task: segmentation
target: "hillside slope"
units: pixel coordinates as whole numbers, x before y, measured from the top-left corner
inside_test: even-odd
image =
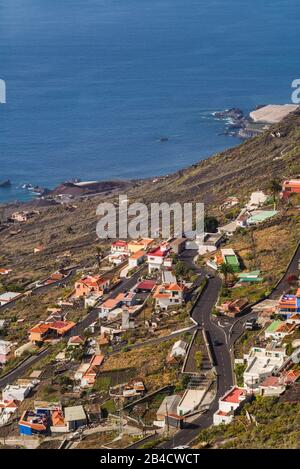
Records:
[[[291,115],[285,120],[260,136],[247,141],[236,147],[225,151],[166,177],[159,178],[154,182],[146,182],[130,191],[129,195],[134,198],[149,202],[157,200],[172,201],[190,201],[197,200],[214,207],[218,206],[227,196],[236,195],[242,197],[250,194],[253,190],[266,188],[270,179],[277,177],[281,179],[287,176],[294,175],[300,172],[299,160],[300,152],[300,111]],[[280,137],[271,136],[275,132],[280,132]]]

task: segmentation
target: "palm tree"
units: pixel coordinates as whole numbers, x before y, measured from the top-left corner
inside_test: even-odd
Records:
[[[100,246],[96,246],[96,257],[98,265],[99,269],[101,265],[101,261],[103,258],[103,251],[101,247]]]
[[[274,211],[276,208],[276,198],[279,192],[281,192],[282,188],[282,187],[280,183],[277,179],[271,179],[269,183],[268,188],[272,194],[273,198],[274,207]]]
[[[224,263],[221,264],[219,269],[222,274],[224,275],[225,285],[227,285],[229,276],[234,274],[234,270],[232,266],[231,265],[224,262]]]

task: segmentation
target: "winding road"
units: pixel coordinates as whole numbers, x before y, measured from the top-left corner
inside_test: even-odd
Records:
[[[251,308],[241,317],[237,319],[213,317],[211,313],[213,308],[217,302],[221,287],[221,279],[217,276],[209,279],[205,290],[192,309],[192,317],[199,325],[205,329],[210,340],[210,344],[211,352],[213,356],[217,373],[217,391],[216,396],[208,411],[198,417],[191,423],[187,424],[183,429],[179,431],[169,440],[158,447],[163,448],[173,448],[179,446],[186,446],[198,435],[200,430],[209,427],[213,421],[213,413],[218,409],[218,400],[234,383],[234,378],[232,366],[232,352],[234,344],[244,331],[244,325],[245,321],[258,315]],[[288,266],[284,275],[272,291],[268,298],[271,299],[277,299],[288,290],[288,279],[289,275],[299,275],[300,249],[300,244],[299,244]],[[210,273],[208,268],[198,267],[194,264],[194,259],[197,253],[196,251],[185,251],[180,259],[202,276]],[[213,343],[216,341],[223,344],[218,347]]]

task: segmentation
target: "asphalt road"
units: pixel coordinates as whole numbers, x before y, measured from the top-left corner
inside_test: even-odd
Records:
[[[207,287],[195,306],[192,315],[193,319],[206,330],[210,339],[211,351],[215,362],[217,374],[217,394],[215,399],[211,405],[209,410],[196,419],[174,435],[172,439],[159,446],[163,448],[171,448],[188,445],[199,433],[200,430],[208,427],[212,424],[213,418],[213,413],[218,409],[218,400],[233,384],[233,374],[230,351],[236,340],[240,337],[244,330],[245,321],[251,318],[256,317],[256,313],[250,310],[247,314],[237,319],[225,318],[212,318],[211,311],[217,301],[221,286],[221,279],[216,276],[208,281]],[[288,276],[294,274],[299,275],[300,250],[300,243],[288,267],[285,274],[269,296],[269,299],[277,299],[288,290]],[[193,264],[193,259],[197,253],[193,251],[185,251],[180,259],[192,268],[196,268]],[[208,272],[206,268],[196,267],[197,272],[203,276]],[[222,342],[221,346],[214,346],[214,340]]]
[[[50,346],[39,354],[31,356],[23,362],[15,369],[0,379],[0,388],[4,388],[7,384],[11,384],[18,379],[22,377],[27,370],[51,353],[52,348]],[[76,325],[66,336],[67,337],[71,335],[79,335],[83,333],[86,328],[98,319],[98,312],[95,308],[88,313],[85,318]],[[141,271],[136,273],[129,279],[125,279],[110,293],[106,295],[105,299],[115,297],[119,293],[127,291],[131,289],[136,283],[142,273]]]
[[[200,274],[200,280],[207,274],[212,274],[213,278],[209,278],[206,286],[202,294],[194,306],[192,312],[192,317],[200,327],[204,328],[207,334],[210,344],[210,348],[214,362],[217,375],[217,392],[215,398],[208,411],[198,417],[190,423],[186,423],[184,429],[179,431],[168,441],[163,443],[158,447],[165,448],[172,448],[187,445],[198,435],[200,430],[205,428],[211,425],[213,421],[213,413],[218,409],[218,400],[233,384],[233,375],[230,351],[224,330],[213,321],[211,313],[213,308],[217,302],[222,284],[221,278],[213,274],[209,268],[198,267],[194,264],[193,260],[196,255],[196,251],[190,250],[180,256],[181,260]],[[214,341],[218,341],[221,345],[215,345]]]

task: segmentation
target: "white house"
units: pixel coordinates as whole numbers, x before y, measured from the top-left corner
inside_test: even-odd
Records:
[[[6,292],[0,295],[0,306],[2,306],[8,303],[13,300],[17,299],[17,298],[22,296],[22,294],[21,293],[11,292]]]
[[[79,405],[78,406],[66,407],[64,408],[64,412],[65,422],[69,431],[73,431],[87,423],[87,419],[83,406]]]
[[[147,256],[148,268],[149,273],[150,275],[153,271],[157,271],[160,270],[164,267],[169,269],[172,265],[172,260],[168,255],[170,251],[170,247],[169,245],[165,243],[154,249],[150,250]]]
[[[285,349],[268,347],[268,348],[253,347],[250,352],[248,356],[245,356],[247,363],[247,367],[243,375],[244,379],[244,384],[247,389],[252,391],[257,391],[260,384],[268,377],[272,375],[277,372],[284,362],[286,357]]]
[[[12,344],[11,342],[3,340],[0,340],[0,364],[2,364],[6,363],[8,359],[8,355],[9,355],[11,350]]]
[[[137,267],[143,263],[145,261],[146,257],[146,252],[142,250],[140,251],[138,251],[131,254],[128,260],[128,266],[129,270]]]
[[[242,403],[246,401],[247,397],[246,389],[235,386],[219,399],[219,409],[214,413],[213,418],[213,424],[216,425],[225,424],[229,424],[233,419],[236,410],[240,407]]]
[[[33,384],[25,384],[23,385],[7,385],[2,391],[2,400],[5,401],[17,400],[22,402],[29,394],[30,392],[33,388]]]
[[[261,206],[267,201],[268,197],[264,192],[260,191],[256,191],[258,192],[253,192],[250,197],[250,199],[246,207],[249,210],[253,210]]]
[[[295,325],[293,324],[289,324],[285,322],[280,320],[276,320],[271,323],[268,327],[265,332],[265,338],[268,339],[272,338],[270,339],[280,340],[284,338],[287,335],[294,331]]]
[[[18,407],[18,403],[12,400],[10,401],[0,401],[0,427],[4,425],[9,421],[11,417],[16,411]]]
[[[126,241],[122,240],[118,240],[111,244],[111,252],[109,256],[109,261],[114,264],[118,265],[125,261],[128,257],[129,253],[128,248],[128,244]]]
[[[282,378],[277,377],[273,376],[268,376],[259,386],[260,394],[264,396],[278,396],[280,395],[285,391],[286,387],[284,383]]]
[[[156,307],[165,310],[172,306],[181,306],[184,300],[184,295],[185,287],[177,283],[173,283],[171,284],[162,284],[157,286],[154,293],[153,292],[153,297],[156,303]]]
[[[219,247],[223,241],[225,237],[224,233],[223,233],[217,232],[219,233],[205,233],[203,238],[199,244],[198,252],[201,256],[207,253],[211,253],[216,251]]]
[[[171,353],[171,357],[184,357],[186,354],[188,346],[188,344],[182,340],[177,340],[179,341],[175,342],[172,348]]]

